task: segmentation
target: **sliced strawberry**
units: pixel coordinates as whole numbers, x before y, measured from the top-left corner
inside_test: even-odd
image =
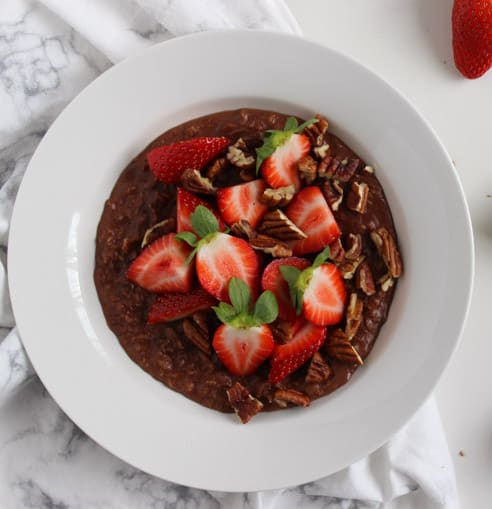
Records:
[[[292,242],[293,255],[302,255],[319,251],[339,237],[341,233],[334,217],[322,193],[318,187],[314,186],[310,186],[303,189],[297,194],[287,208],[285,213],[308,237],[305,239]]]
[[[317,325],[324,326],[336,324],[342,320],[344,313],[346,298],[346,291],[342,277],[336,265],[328,263],[324,263],[313,270],[311,278],[304,291],[302,301],[302,309],[304,317],[311,322]]]
[[[185,293],[167,293],[158,296],[156,301],[151,307],[148,314],[148,323],[153,324],[163,322],[170,322],[190,315],[198,311],[208,310],[218,302],[210,294],[201,288],[197,288]]]
[[[217,156],[230,144],[230,140],[224,137],[202,137],[178,142],[169,145],[158,147],[147,153],[147,160],[150,168],[157,179],[166,183],[175,184],[179,183],[181,174],[185,169],[190,168],[200,170],[209,162]]]
[[[216,331],[214,335],[212,345],[222,363],[223,363],[230,372],[236,375],[248,375],[254,372],[271,354],[275,346],[271,330],[267,325],[263,325],[247,328],[236,328],[228,324],[222,324]]]
[[[283,144],[276,148],[275,152],[264,160],[261,169],[263,177],[271,187],[276,188],[290,185],[294,185],[296,190],[300,190],[301,184],[297,168],[297,162],[303,157],[308,154],[311,146],[308,137],[302,134],[292,134]]]
[[[254,230],[268,209],[259,199],[266,187],[265,182],[261,179],[257,179],[246,183],[220,189],[217,193],[217,205],[222,216],[228,225],[232,225],[242,219],[246,219]]]
[[[302,270],[310,266],[310,262],[304,258],[292,257],[273,260],[264,270],[261,282],[263,290],[271,290],[274,294],[277,300],[279,308],[279,318],[288,321],[294,321],[296,318],[296,311],[293,305],[289,290],[288,284],[280,272],[280,266],[289,265]]]
[[[192,250],[185,244],[175,239],[175,233],[170,233],[158,239],[152,243],[133,261],[128,270],[127,275],[129,280],[151,292],[186,292],[190,290],[192,282],[193,270],[193,264],[186,263],[187,258]]]
[[[326,338],[326,328],[315,325],[301,318],[298,325],[298,329],[292,338],[288,343],[280,345],[276,345],[271,360],[271,367],[269,375],[269,381],[274,384],[282,380],[295,371],[311,358],[314,353],[319,350]]]
[[[228,302],[228,285],[231,278],[236,277],[243,280],[248,286],[253,296],[258,295],[259,277],[259,263],[256,254],[247,241],[221,232],[210,235],[198,248],[196,259],[197,274],[202,287],[219,300]]]
[[[190,217],[198,205],[202,205],[208,208],[212,212],[219,222],[219,228],[222,232],[225,228],[225,224],[219,214],[209,203],[184,189],[178,187],[177,196],[177,231],[180,232],[187,231],[192,232],[193,230]]]

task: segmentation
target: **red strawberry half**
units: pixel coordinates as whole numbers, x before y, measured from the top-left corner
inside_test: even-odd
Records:
[[[293,266],[301,271],[310,266],[310,262],[304,258],[292,257],[273,260],[264,270],[261,282],[263,290],[271,290],[274,294],[277,300],[279,308],[279,318],[289,321],[294,321],[296,318],[296,312],[289,293],[288,283],[283,277],[280,271],[280,267],[284,265]]]
[[[158,239],[152,243],[133,261],[128,270],[127,275],[129,280],[151,292],[186,292],[190,290],[192,282],[193,270],[193,265],[185,263],[191,251],[187,245],[175,239],[175,233],[170,233]]]
[[[262,167],[262,174],[264,178],[271,187],[276,188],[290,185],[294,185],[295,189],[299,190],[301,185],[296,163],[303,157],[309,153],[310,147],[310,142],[306,135],[298,134],[292,134],[289,139],[275,150],[275,152],[264,161]]]
[[[455,64],[458,69],[466,78],[473,79],[480,77],[492,66],[492,0],[455,0],[452,15],[453,48]]]
[[[190,217],[198,205],[202,205],[208,208],[215,216],[219,224],[219,228],[221,231],[225,229],[225,225],[219,213],[213,209],[211,205],[204,200],[182,188],[178,188],[177,195],[177,231],[180,232],[187,231],[192,232],[193,230]]]
[[[278,307],[273,293],[268,291],[263,292],[258,299],[253,308],[251,304],[251,293],[245,282],[237,278],[232,278],[228,285],[228,296],[231,304],[222,302],[214,309],[219,319],[224,323],[215,332],[212,345],[219,358],[231,373],[238,375],[247,375],[253,373],[271,354],[274,348],[274,342],[272,333],[267,323],[273,322],[278,314]]]
[[[257,179],[246,183],[220,189],[217,193],[217,205],[222,216],[229,226],[243,219],[247,220],[253,229],[257,226],[268,209],[259,199],[266,187],[265,182],[261,179]]]
[[[296,326],[298,327],[296,332],[288,343],[281,345],[276,345],[271,360],[271,367],[269,375],[269,381],[274,384],[279,382],[298,369],[311,358],[314,353],[319,350],[326,338],[326,328],[315,325],[301,318]]]
[[[190,168],[200,170],[209,162],[221,153],[229,144],[230,140],[224,137],[202,137],[178,142],[169,145],[158,147],[150,151],[147,155],[147,160],[150,168],[157,179],[166,183],[175,184],[179,183],[181,174],[185,169]]]
[[[173,321],[190,315],[198,311],[210,309],[217,301],[207,292],[199,287],[186,293],[168,293],[160,295],[149,311],[148,318],[148,324]]]
[[[342,278],[338,269],[334,264],[327,263],[321,265],[313,270],[311,278],[303,293],[302,304],[302,311],[305,318],[315,324],[325,326],[335,324],[341,321],[343,317],[346,299],[346,292]]]
[[[314,186],[310,186],[303,189],[297,194],[287,208],[285,213],[307,236],[307,238],[292,243],[293,254],[300,255],[317,252],[322,249],[340,236],[341,232],[331,211],[322,193],[318,187]]]

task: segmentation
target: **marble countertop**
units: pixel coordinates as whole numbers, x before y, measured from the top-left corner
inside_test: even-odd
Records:
[[[401,91],[429,121],[443,142],[454,161],[464,187],[472,218],[476,252],[476,274],[471,310],[461,345],[436,388],[437,400],[456,470],[459,494],[463,508],[484,508],[490,506],[490,488],[492,484],[492,399],[489,394],[492,383],[492,370],[490,366],[492,347],[489,317],[492,281],[492,170],[488,153],[490,145],[490,120],[492,116],[492,71],[476,81],[465,80],[455,71],[452,54],[450,16],[453,0],[430,1],[426,0],[353,0],[349,2],[341,0],[287,0],[306,37],[341,51],[364,63]]]

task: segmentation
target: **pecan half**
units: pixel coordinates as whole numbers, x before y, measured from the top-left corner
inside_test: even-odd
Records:
[[[394,280],[389,272],[385,273],[382,277],[378,279],[378,283],[380,286],[382,291],[386,292],[393,286],[394,282]]]
[[[363,361],[359,354],[353,345],[351,344],[346,335],[341,329],[335,329],[330,335],[326,344],[325,350],[329,356],[343,362],[352,363],[362,365]]]
[[[246,144],[242,138],[239,138],[234,144],[229,146],[226,155],[227,160],[232,164],[237,167],[243,169],[249,169],[254,167],[255,163],[255,159],[249,150]]]
[[[231,232],[237,236],[249,240],[253,238],[257,235],[255,231],[252,228],[249,222],[242,218],[239,222],[234,223],[231,227]]]
[[[299,160],[297,164],[298,171],[301,179],[308,185],[312,184],[317,176],[317,170],[318,164],[310,155],[306,155]]]
[[[361,256],[362,250],[362,238],[360,234],[349,233],[345,239],[345,257],[350,260],[355,260]]]
[[[351,183],[350,190],[347,196],[346,204],[349,209],[362,214],[365,213],[369,194],[369,186],[364,182],[359,182],[355,181]]]
[[[247,389],[238,382],[236,382],[233,386],[226,390],[229,403],[243,424],[246,424],[253,417],[260,412],[264,405],[262,402],[252,396]]]
[[[331,373],[331,370],[329,366],[324,360],[320,353],[316,352],[311,359],[308,369],[308,371],[305,379],[306,383],[319,383],[328,379]]]
[[[210,179],[201,175],[201,174],[197,169],[189,168],[185,169],[181,175],[181,181],[182,187],[191,192],[199,194],[213,195],[217,192],[217,188],[213,185]]]
[[[268,188],[264,191],[260,197],[260,201],[264,204],[271,208],[280,208],[284,207],[289,204],[292,200],[295,194],[295,189],[294,185],[288,185],[290,186],[280,187],[275,189],[273,188]]]
[[[271,255],[271,256],[275,258],[292,256],[292,249],[285,243],[275,238],[265,235],[259,234],[249,239],[249,243],[253,249],[261,251]]]
[[[337,211],[342,203],[344,191],[338,180],[334,179],[335,180],[328,180],[324,182],[322,191],[325,198],[327,202],[333,211]]]
[[[155,240],[160,237],[175,230],[176,226],[176,221],[174,217],[171,217],[157,223],[151,227],[147,229],[143,237],[141,244],[142,249]]]
[[[262,222],[258,228],[258,232],[277,238],[283,241],[306,239],[307,235],[303,232],[280,210],[276,209],[268,212],[265,215]]]
[[[336,239],[336,240],[329,244],[330,254],[331,259],[336,263],[340,263],[344,260],[345,256],[345,251],[341,242],[340,238]]]
[[[357,332],[362,322],[363,301],[362,301],[355,292],[350,295],[346,313],[346,319],[345,334],[350,342]]]
[[[312,145],[316,147],[323,145],[324,141],[324,136],[328,129],[329,125],[327,119],[318,114],[314,116],[319,121],[315,123],[304,129],[303,133],[307,135],[311,141]]]
[[[402,272],[402,264],[400,255],[393,237],[386,228],[381,227],[376,230],[372,231],[370,235],[391,276],[394,278],[400,277]]]
[[[342,263],[339,267],[340,272],[343,278],[348,280],[352,279],[359,265],[361,264],[365,257],[362,255],[357,258],[358,259],[352,260],[347,260]]]
[[[216,179],[223,171],[228,165],[228,161],[227,161],[226,157],[219,157],[208,166],[205,172],[207,177],[211,180]]]
[[[339,165],[340,165],[340,161],[328,153],[320,162],[318,168],[318,176],[322,178],[332,178],[334,175]]]
[[[275,391],[274,396],[274,401],[278,403],[280,407],[281,406],[285,406],[289,403],[299,406],[308,407],[311,401],[309,397],[305,394],[299,391],[292,389],[280,389]]]
[[[188,318],[184,319],[182,323],[184,335],[190,341],[198,348],[207,355],[211,355],[211,349],[208,324],[207,322],[206,313],[202,312],[196,312]]]
[[[319,147],[315,147],[314,146],[313,151],[316,157],[320,160],[324,159],[324,158],[330,154],[330,145],[326,143],[325,143]]]
[[[356,172],[360,164],[360,160],[356,158],[346,159],[341,160],[328,154],[320,163],[318,169],[318,176],[322,178],[336,178],[342,182],[348,182]]]
[[[362,290],[365,294],[369,296],[373,295],[376,291],[375,283],[372,272],[368,263],[364,260],[359,266],[357,270],[355,280],[356,288]]]

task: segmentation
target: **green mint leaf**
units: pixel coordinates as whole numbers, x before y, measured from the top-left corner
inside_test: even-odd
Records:
[[[317,268],[325,262],[330,258],[331,258],[331,254],[329,246],[327,246],[317,255],[312,265],[313,268]]]
[[[192,227],[199,237],[203,238],[212,233],[218,232],[219,230],[218,222],[214,214],[206,207],[202,205],[198,205],[190,216]]]
[[[268,157],[273,154],[276,149],[276,147],[267,139],[262,147],[257,148],[256,151],[257,156],[256,161],[256,169],[257,175],[264,160]]]
[[[300,133],[306,128],[318,122],[319,120],[315,118],[312,118],[303,123],[295,129],[295,133]]]
[[[279,268],[283,278],[287,281],[289,289],[289,293],[293,304],[297,314],[300,315],[300,308],[302,308],[302,293],[304,292],[298,290],[297,282],[302,274],[302,271],[292,266],[287,265],[283,265],[279,267]]]
[[[175,239],[186,242],[186,243],[192,247],[196,247],[197,243],[197,239],[196,235],[190,232],[181,232],[175,235]]]
[[[198,250],[198,246],[197,248],[196,246],[187,258],[185,262],[186,265],[189,265],[192,261],[196,254]]]
[[[298,126],[298,122],[296,117],[289,117],[286,122],[284,127],[284,131],[295,131]]]
[[[218,306],[213,306],[212,308],[215,312],[219,320],[224,323],[228,323],[234,319],[237,315],[237,313],[233,306],[229,304],[224,302],[220,302]]]
[[[277,318],[278,314],[278,304],[273,292],[268,290],[262,293],[258,299],[255,305],[254,309],[253,316],[258,325],[271,323]]]
[[[230,300],[234,308],[238,314],[248,314],[250,309],[250,290],[246,283],[242,280],[238,278],[234,277],[230,279],[228,286],[228,292]]]

